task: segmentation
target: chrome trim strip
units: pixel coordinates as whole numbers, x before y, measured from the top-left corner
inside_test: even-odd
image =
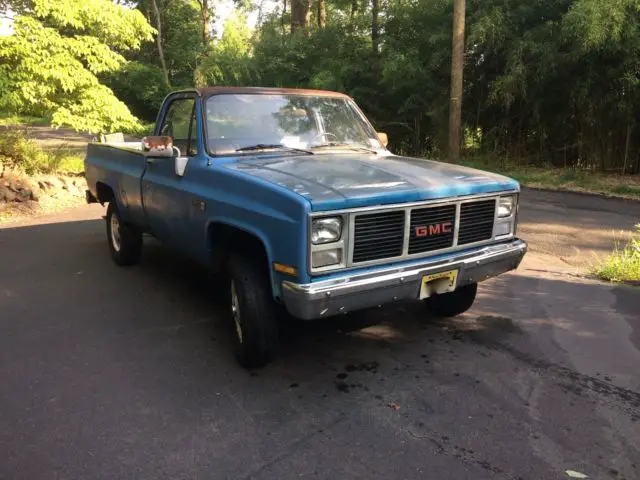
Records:
[[[456,247],[458,246],[459,234],[460,223],[461,209],[462,202],[459,202],[456,206],[455,218],[454,233],[454,237],[452,247]]]
[[[411,215],[413,210],[408,207],[405,211],[405,221],[403,238],[403,242],[402,257],[405,257],[409,255],[409,247],[411,232]]]
[[[358,207],[347,209],[324,211],[314,212],[310,212],[310,216],[314,217],[321,216],[328,216],[341,215],[347,213],[382,212],[388,210],[401,210],[405,208],[423,207],[425,206],[451,203],[462,202],[490,197],[495,197],[511,195],[519,193],[519,189],[515,189],[474,195],[452,197],[408,203],[400,203],[385,205],[379,205],[368,207]]]
[[[492,234],[492,238],[496,238],[496,226],[498,219],[499,206],[500,202],[499,196],[496,200],[495,204],[493,225]]]

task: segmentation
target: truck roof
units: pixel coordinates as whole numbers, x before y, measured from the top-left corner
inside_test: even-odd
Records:
[[[196,88],[195,90],[202,96],[208,96],[227,93],[228,94],[278,94],[301,95],[311,95],[337,97],[348,98],[348,96],[342,93],[330,91],[307,89],[285,88],[250,87],[215,86],[210,87]]]

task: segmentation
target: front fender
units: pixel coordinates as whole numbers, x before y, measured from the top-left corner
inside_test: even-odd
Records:
[[[269,272],[274,298],[282,299],[281,286],[284,280],[308,281],[306,263],[309,202],[304,198],[278,186],[250,176],[228,170],[222,166],[208,170],[204,174],[207,178],[206,185],[216,185],[218,188],[202,191],[204,197],[208,197],[207,206],[208,215],[204,226],[206,238],[208,238],[211,225],[215,223],[224,224],[241,230],[257,238],[262,244],[267,255]],[[290,275],[274,272],[272,266],[274,262],[290,265],[297,269],[297,275]]]

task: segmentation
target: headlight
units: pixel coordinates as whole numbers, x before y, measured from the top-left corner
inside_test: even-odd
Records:
[[[502,218],[511,216],[515,209],[515,196],[510,196],[506,197],[499,197],[498,213],[498,217]]]
[[[312,225],[311,240],[314,245],[330,243],[340,240],[342,232],[342,219],[339,217],[333,217],[331,218],[326,218],[316,219],[312,221]]]

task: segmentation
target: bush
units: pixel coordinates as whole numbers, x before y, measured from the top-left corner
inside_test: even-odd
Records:
[[[640,224],[636,226],[636,234],[631,237],[630,241],[625,247],[621,249],[617,246],[611,255],[594,267],[593,272],[597,277],[603,280],[615,282],[623,282],[627,281],[634,282],[640,282]]]
[[[146,65],[133,61],[128,63],[121,69],[105,77],[106,83],[131,110],[139,118],[150,121],[155,120],[164,98],[172,90],[164,81],[162,70],[158,67],[153,65]]]
[[[27,175],[32,175],[38,173],[52,173],[62,171],[69,171],[75,173],[79,173],[82,169],[83,160],[79,156],[61,148],[49,152],[44,150],[35,142],[25,137],[24,130],[4,130],[0,136],[0,162],[7,166],[22,169]]]

